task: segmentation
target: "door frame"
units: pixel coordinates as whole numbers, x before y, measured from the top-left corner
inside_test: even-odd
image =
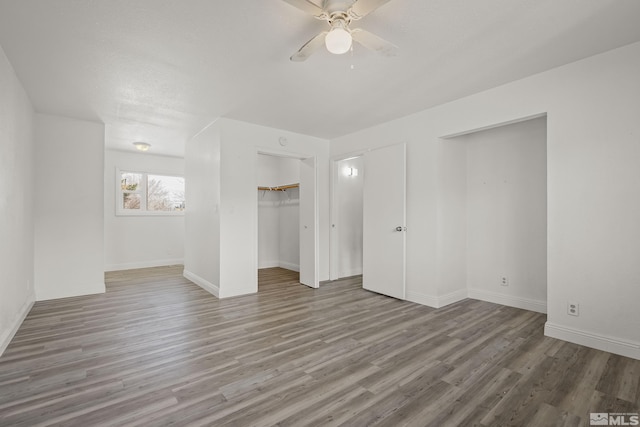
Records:
[[[314,158],[314,181],[313,196],[315,201],[313,226],[314,240],[314,288],[319,288],[319,259],[320,255],[319,246],[319,217],[318,194],[318,159],[316,154],[310,154],[300,153],[284,150],[265,147],[256,147],[255,155],[267,155],[302,160]],[[258,258],[258,205],[256,201],[255,207],[256,231],[254,237],[254,247],[256,263],[256,275],[258,268],[257,262]]]

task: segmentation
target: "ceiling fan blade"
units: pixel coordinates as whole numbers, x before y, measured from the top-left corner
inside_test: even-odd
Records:
[[[300,62],[304,61],[315,52],[322,47],[325,43],[325,38],[327,33],[326,31],[321,33],[314,37],[302,46],[295,54],[290,57],[290,60],[296,62]]]
[[[361,18],[367,15],[390,1],[391,0],[356,0],[355,4],[354,4],[349,11],[351,17],[356,20]]]
[[[282,0],[287,3],[301,10],[317,17],[323,16],[324,12],[321,8],[312,2],[308,0]]]
[[[353,29],[351,33],[354,40],[366,48],[375,52],[383,56],[391,57],[397,55],[399,48],[391,43],[365,30],[359,29]]]

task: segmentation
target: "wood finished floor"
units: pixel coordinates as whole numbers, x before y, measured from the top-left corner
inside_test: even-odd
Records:
[[[0,426],[62,425],[87,427],[96,425],[331,426],[522,426],[589,425],[589,412],[639,412],[640,388],[640,362],[542,336],[545,315],[469,299],[437,310],[364,291],[358,277],[328,283],[316,290],[298,284],[298,274],[278,268],[259,271],[260,293],[220,301],[182,277],[180,266],[107,273],[107,294],[36,303],[0,361]]]

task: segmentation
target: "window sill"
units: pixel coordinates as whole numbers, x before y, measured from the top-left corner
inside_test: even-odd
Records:
[[[162,211],[158,212],[150,211],[142,211],[138,212],[134,211],[117,211],[115,215],[125,217],[138,217],[142,216],[151,217],[179,217],[184,216],[185,211],[168,211],[170,212]]]

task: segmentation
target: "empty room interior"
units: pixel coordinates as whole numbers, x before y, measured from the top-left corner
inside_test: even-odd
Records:
[[[0,426],[189,425],[234,426],[549,426],[640,425],[640,11],[638,0],[239,0],[224,2],[193,0],[0,0]]]

